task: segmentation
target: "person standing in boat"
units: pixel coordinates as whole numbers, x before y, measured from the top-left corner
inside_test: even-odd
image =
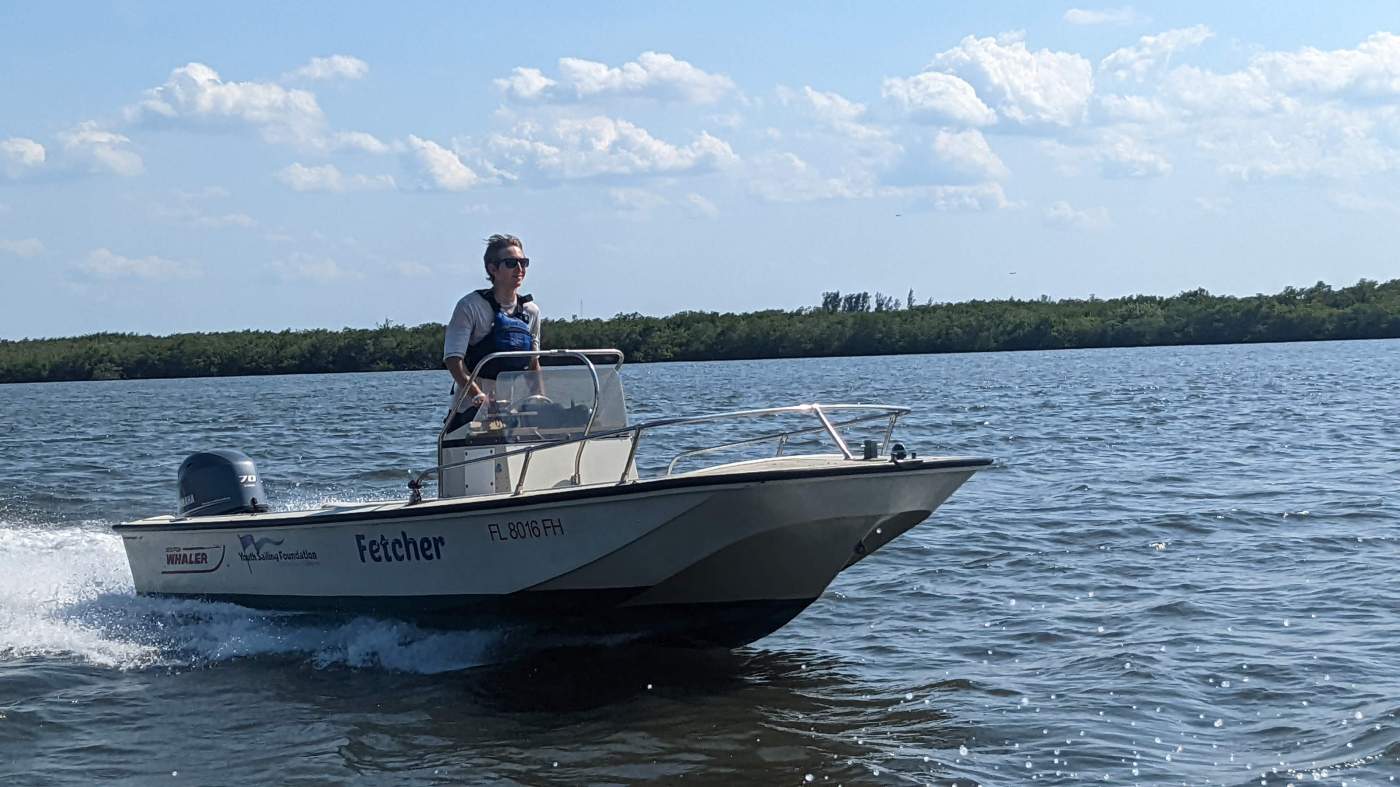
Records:
[[[483,260],[490,287],[470,292],[459,300],[446,327],[444,346],[444,362],[454,382],[454,401],[461,401],[457,411],[470,413],[494,396],[494,383],[499,372],[539,370],[538,359],[499,359],[484,366],[477,381],[469,379],[473,369],[482,358],[494,352],[540,349],[540,311],[531,296],[519,293],[530,263],[519,237],[496,234],[487,239]],[[464,389],[468,392],[457,400],[455,394]]]

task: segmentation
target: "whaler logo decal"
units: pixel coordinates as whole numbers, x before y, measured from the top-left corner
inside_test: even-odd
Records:
[[[161,574],[177,574],[210,573],[221,567],[225,556],[225,547],[221,545],[213,546],[179,547],[166,547],[164,564]]]
[[[275,548],[284,545],[285,539],[275,539],[271,537],[256,538],[247,534],[239,534],[240,548],[239,556],[252,573],[252,563],[271,561],[277,564],[290,563],[304,563],[318,560],[317,552],[310,550],[285,551]]]

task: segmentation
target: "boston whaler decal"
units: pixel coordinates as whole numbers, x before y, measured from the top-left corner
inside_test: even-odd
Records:
[[[172,546],[165,549],[165,564],[160,573],[169,574],[209,573],[218,569],[224,561],[225,548],[222,544],[215,546],[206,546],[184,547]]]
[[[491,523],[487,525],[488,539],[493,542],[502,543],[513,541],[544,538],[565,535],[561,517],[546,517],[545,518]]]
[[[356,534],[355,538],[360,561],[364,563],[370,562],[379,563],[430,561],[443,559],[443,548],[447,540],[441,536],[412,537],[401,531],[398,537],[390,537],[383,534],[367,536],[363,534]]]
[[[290,563],[306,563],[319,560],[317,553],[311,550],[283,550],[279,548],[284,544],[285,539],[275,539],[271,537],[258,538],[247,534],[239,534],[240,548],[239,556],[252,572],[252,564],[270,561],[277,564]]]

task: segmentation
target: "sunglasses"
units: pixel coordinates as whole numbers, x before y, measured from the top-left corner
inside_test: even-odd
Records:
[[[493,265],[501,266],[513,270],[518,267],[528,269],[530,262],[528,257],[520,258],[507,258],[494,261]]]

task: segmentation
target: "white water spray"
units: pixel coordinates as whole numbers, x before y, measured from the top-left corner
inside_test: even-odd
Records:
[[[318,668],[338,666],[385,669],[426,674],[458,670],[489,663],[492,650],[503,640],[504,632],[489,630],[457,632],[430,632],[407,623],[364,618],[335,622],[292,614],[267,613],[230,604],[136,597],[121,540],[104,522],[78,525],[47,526],[0,523],[0,564],[9,567],[0,577],[0,661],[38,657],[72,658],[109,668],[189,667],[248,657],[303,658]]]

